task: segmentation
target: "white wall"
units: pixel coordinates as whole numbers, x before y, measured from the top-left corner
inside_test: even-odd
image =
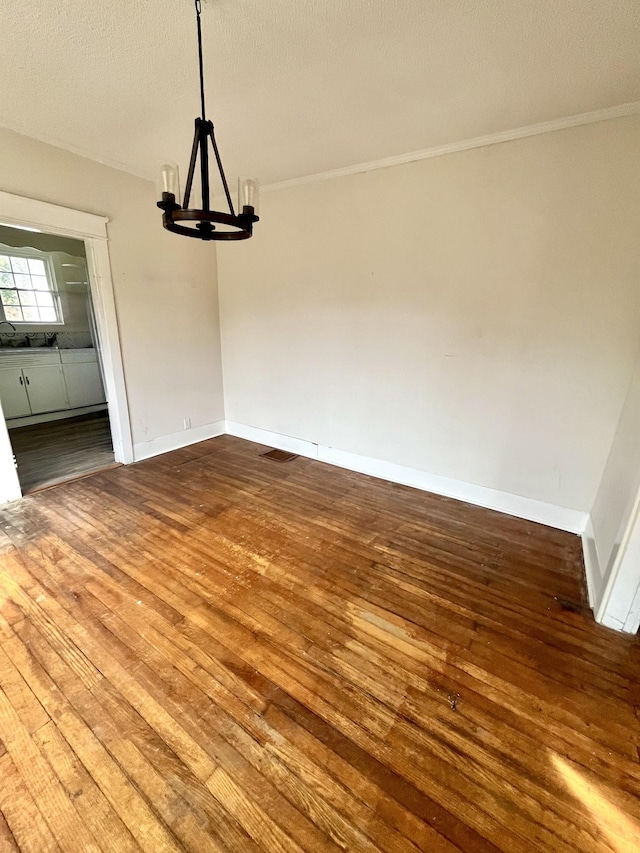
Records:
[[[163,230],[153,184],[29,138],[0,129],[0,190],[109,217],[109,248],[134,444],[141,453],[147,444],[183,432],[183,418],[191,418],[193,428],[203,427],[198,436],[206,435],[206,427],[224,418],[220,352],[215,245],[184,239]],[[168,449],[172,440],[166,440],[163,449]]]
[[[586,513],[592,508],[632,374],[640,327],[639,248],[637,229],[640,189],[637,150],[640,118],[636,116],[556,132],[406,165],[265,193],[254,238],[246,244],[218,249],[226,412],[228,420]]]

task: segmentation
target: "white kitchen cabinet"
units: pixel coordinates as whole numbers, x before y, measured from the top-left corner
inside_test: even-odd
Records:
[[[23,373],[32,415],[48,412],[52,412],[68,408],[69,406],[61,364],[53,365],[33,366],[23,369]]]
[[[83,362],[62,364],[70,408],[75,408],[100,404],[106,401],[98,364],[96,360]]]
[[[62,350],[26,349],[0,352],[0,397],[5,418],[14,426],[18,426],[23,418],[25,423],[45,422],[50,414],[54,419],[67,416],[71,418],[76,410],[85,410],[94,407],[104,407],[106,400],[99,366],[95,350],[91,348]]]
[[[70,408],[74,408],[104,404],[106,400],[99,366],[95,349],[91,348],[80,349],[60,350],[60,356],[67,389]]]
[[[7,419],[26,416],[31,414],[31,409],[22,370],[18,367],[0,367],[0,399],[4,416]]]
[[[68,408],[67,395],[61,365],[57,364],[34,365],[27,367],[0,367],[0,398],[4,415],[8,419],[56,411]]]

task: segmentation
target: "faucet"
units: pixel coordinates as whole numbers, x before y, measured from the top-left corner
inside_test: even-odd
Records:
[[[12,331],[15,332],[16,328],[14,325],[7,320],[0,320],[0,336],[2,333],[2,326],[11,326]],[[0,340],[0,347],[5,345],[6,342]],[[10,332],[6,333],[12,337],[12,338],[16,336]],[[6,345],[9,346],[8,342]]]
[[[16,329],[14,325],[9,321],[3,320],[4,321],[0,321],[0,327],[5,324],[10,326],[13,332],[15,333]],[[3,344],[1,340],[0,342],[0,346],[4,345]]]

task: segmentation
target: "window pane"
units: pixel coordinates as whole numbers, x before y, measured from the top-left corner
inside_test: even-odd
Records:
[[[29,270],[32,275],[46,276],[46,270],[45,265],[43,261],[39,259],[29,259],[28,262]]]
[[[15,290],[0,290],[0,298],[3,305],[18,305],[19,303],[18,292]]]
[[[22,258],[11,257],[11,261],[12,267],[14,272],[24,273],[28,273],[28,266],[27,259]]]
[[[16,287],[26,289],[31,289],[31,280],[29,275],[15,274],[14,278]]]
[[[19,290],[20,302],[23,305],[36,305],[36,294],[31,291],[25,291],[21,290],[20,292]]]
[[[55,283],[49,280],[46,258],[41,257],[21,257],[16,255],[0,253],[0,318],[3,310],[6,319],[11,322],[50,323],[62,322],[60,307],[57,301]]]
[[[21,321],[23,318],[22,311],[20,307],[12,306],[5,306],[4,309],[5,319],[9,321]]]
[[[39,306],[49,307],[53,307],[53,299],[52,295],[48,292],[35,292],[36,301]]]

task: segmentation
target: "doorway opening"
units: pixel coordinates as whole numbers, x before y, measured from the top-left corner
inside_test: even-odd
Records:
[[[101,360],[84,243],[80,240],[0,224],[0,400],[14,455],[21,491],[25,494],[115,465]]]
[[[133,462],[133,448],[116,310],[111,277],[105,217],[0,191],[0,391],[0,504],[19,498],[26,492],[117,464]],[[64,467],[62,471],[54,470],[54,462]]]

